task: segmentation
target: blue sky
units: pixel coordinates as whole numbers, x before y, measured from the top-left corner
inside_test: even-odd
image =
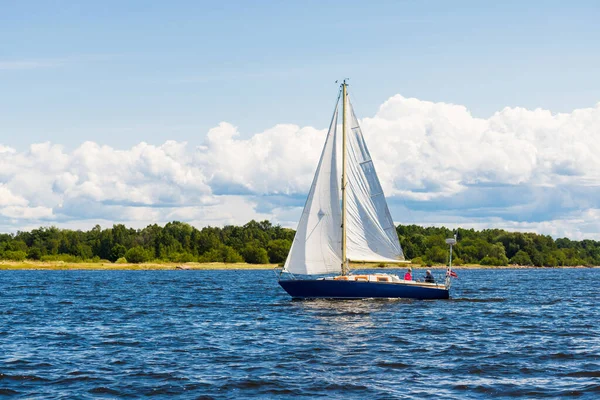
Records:
[[[539,107],[562,113],[598,102],[600,54],[598,50],[600,7],[597,2],[531,1],[482,2],[478,1],[400,1],[378,2],[351,1],[273,2],[127,1],[79,2],[20,1],[4,3],[0,15],[0,87],[0,116],[2,143],[22,150],[34,142],[50,140],[73,148],[88,139],[123,149],[142,141],[159,144],[169,139],[199,142],[206,131],[223,120],[238,126],[242,135],[253,135],[281,122],[323,127],[328,121],[336,79],[350,76],[357,109],[362,115],[373,115],[382,102],[394,94],[466,105],[475,116],[487,117],[506,106]]]
[[[22,1],[2,3],[0,18],[0,232],[51,224],[79,228],[123,222],[136,226],[178,219],[201,225],[245,222],[251,218],[266,218],[294,227],[311,179],[337,92],[335,80],[350,77],[351,95],[397,222],[534,230],[559,236],[600,237],[600,166],[595,138],[600,128],[600,5],[594,1],[373,1],[235,2],[159,1]]]

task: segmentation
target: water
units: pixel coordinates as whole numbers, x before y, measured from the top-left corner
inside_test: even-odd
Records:
[[[27,398],[104,398],[148,396],[190,398],[279,398],[318,397],[352,399],[426,398],[457,399],[484,398],[600,398],[600,269],[574,269],[566,270],[461,270],[450,300],[422,301],[397,300],[293,301],[280,289],[272,271],[0,271],[0,395]]]

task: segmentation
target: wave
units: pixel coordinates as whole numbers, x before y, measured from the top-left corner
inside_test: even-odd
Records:
[[[399,369],[410,368],[410,365],[399,362],[378,362],[377,361],[376,366],[380,367],[385,368]]]
[[[271,271],[219,272],[219,279],[209,282],[212,272],[178,274],[155,271],[82,275],[76,287],[50,274],[40,274],[38,283],[57,294],[52,300],[25,290],[11,295],[0,314],[0,397],[57,398],[70,393],[84,397],[115,398],[148,396],[198,398],[346,398],[350,399],[425,398],[489,398],[563,397],[600,398],[597,328],[593,321],[600,320],[596,286],[576,280],[580,273],[561,270],[556,280],[554,271],[544,271],[548,276],[535,285],[506,270],[500,280],[495,270],[477,272],[484,279],[456,281],[450,301],[417,301],[389,300],[292,302],[279,287]],[[26,287],[32,277],[16,275],[9,280],[0,280],[0,293],[14,292],[14,284]],[[560,279],[559,286],[548,288],[542,284]],[[587,283],[600,279],[600,268],[591,276]],[[494,287],[494,291],[479,291],[476,286]]]
[[[573,372],[567,373],[561,376],[567,377],[588,378],[600,378],[600,371],[575,371],[577,372]]]
[[[117,390],[113,389],[103,386],[99,386],[88,390],[88,393],[94,394],[98,394],[103,395],[101,394],[108,395],[121,396],[124,394],[123,393]]]
[[[140,345],[140,341],[129,341],[115,340],[113,341],[104,341],[100,343],[101,345],[108,346],[121,346],[132,347],[136,347]]]
[[[463,302],[482,303],[499,303],[504,302],[507,300],[504,298],[451,298],[450,301],[453,302]]]
[[[0,373],[0,381],[4,380],[21,381],[34,381],[45,382],[49,380],[47,379],[39,376],[33,375],[10,375],[2,373]]]

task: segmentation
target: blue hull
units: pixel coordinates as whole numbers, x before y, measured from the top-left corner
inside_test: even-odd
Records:
[[[449,299],[449,290],[441,288],[432,288],[413,285],[379,282],[366,282],[327,280],[280,280],[279,283],[284,290],[293,298],[297,298],[301,299],[312,298],[350,299],[373,298],[399,298],[422,299]]]

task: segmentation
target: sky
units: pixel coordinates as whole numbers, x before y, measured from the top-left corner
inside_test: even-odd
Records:
[[[295,228],[320,153],[338,89],[337,80],[350,78],[350,93],[396,222],[531,231],[557,236],[600,239],[600,166],[597,140],[600,130],[600,5],[594,1],[501,1],[313,1],[291,2],[113,1],[26,1],[2,2],[0,9],[0,232],[10,232],[46,225],[80,229],[123,223],[137,227],[178,219],[199,226],[245,223],[253,217]]]

